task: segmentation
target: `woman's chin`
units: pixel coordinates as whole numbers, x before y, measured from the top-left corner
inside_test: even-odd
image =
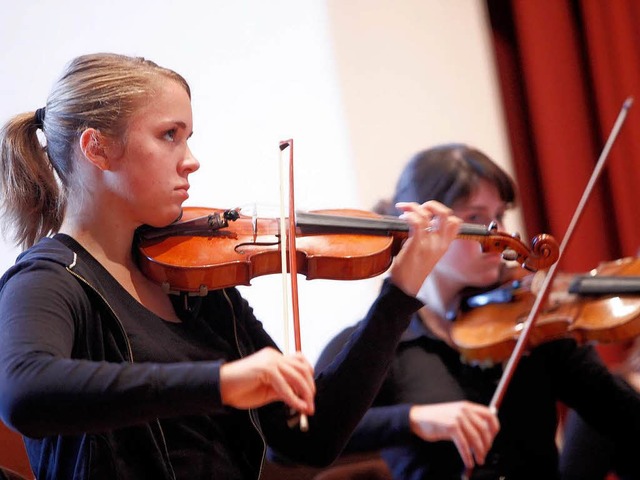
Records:
[[[145,225],[156,228],[160,228],[165,227],[174,223],[180,220],[182,216],[183,212],[182,208],[178,209],[174,209],[165,213],[156,216]]]

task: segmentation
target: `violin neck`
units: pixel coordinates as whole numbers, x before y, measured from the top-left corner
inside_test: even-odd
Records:
[[[393,232],[408,232],[408,225],[404,222],[396,217],[387,217],[377,218],[314,213],[298,212],[296,215],[296,225],[302,233],[310,234],[317,233],[335,233],[387,235]]]
[[[636,295],[640,293],[640,276],[620,276],[587,275],[576,277],[569,286],[568,292],[584,296],[619,295],[623,294]]]
[[[406,221],[393,216],[369,217],[348,216],[317,213],[297,212],[296,217],[296,225],[302,233],[310,234],[317,233],[341,233],[383,235],[392,235],[398,233],[405,234],[409,231],[409,226]],[[462,224],[458,233],[458,237],[473,236],[486,236],[491,234],[485,225],[469,224]]]

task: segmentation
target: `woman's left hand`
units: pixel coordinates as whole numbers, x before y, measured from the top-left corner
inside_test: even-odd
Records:
[[[402,289],[405,293],[414,296],[418,293],[427,276],[445,252],[458,233],[462,220],[452,214],[452,210],[437,201],[428,201],[421,205],[416,203],[400,202],[395,207],[404,212],[401,216],[410,226],[409,236],[393,263],[391,270],[391,278],[395,285]]]

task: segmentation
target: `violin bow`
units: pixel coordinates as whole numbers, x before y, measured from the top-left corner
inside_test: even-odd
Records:
[[[289,201],[289,221],[287,227],[284,212],[284,171],[282,157],[280,161],[280,219],[282,275],[283,281],[285,336],[285,353],[288,353],[289,334],[288,327],[289,323],[288,312],[288,300],[286,296],[287,287],[286,282],[288,265],[291,290],[291,301],[295,348],[295,352],[301,352],[301,341],[299,315],[298,288],[297,277],[298,270],[297,263],[294,187],[293,146],[293,138],[279,142],[281,155],[285,149],[289,148]],[[306,414],[299,414],[299,418],[294,417],[293,423],[299,421],[300,430],[304,432],[308,431],[308,420]],[[289,253],[287,262],[287,250]]]
[[[541,308],[548,295],[548,292],[565,249],[572,236],[578,222],[581,217],[586,204],[606,162],[610,150],[620,130],[633,101],[632,97],[628,97],[624,102],[594,169],[572,218],[559,248],[558,258],[546,275],[527,318],[524,323],[513,351],[505,366],[502,376],[489,404],[490,410],[496,415],[517,366],[527,345],[531,330],[539,314]],[[467,480],[471,478],[474,469],[467,469],[462,479]]]
[[[539,313],[542,306],[548,295],[548,291],[565,249],[583,212],[585,206],[600,175],[613,144],[620,130],[633,101],[633,97],[628,97],[624,102],[605,145],[602,151],[589,181],[586,187],[559,248],[558,260],[551,266],[537,295],[532,308],[523,325],[522,330],[512,353],[506,365],[499,383],[489,405],[490,409],[497,414],[508,385],[527,344],[531,329]]]

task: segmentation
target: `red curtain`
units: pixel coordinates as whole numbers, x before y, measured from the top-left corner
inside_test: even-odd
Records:
[[[529,236],[545,231],[562,240],[621,107],[627,97],[635,97],[637,105],[632,106],[599,180],[564,254],[560,267],[565,271],[578,272],[589,270],[602,262],[626,256],[636,256],[640,242],[640,223],[636,209],[640,204],[640,35],[640,3],[636,0],[555,0],[547,2],[524,0],[487,0],[505,112],[525,223]]]
[[[526,229],[529,236],[542,232],[549,233],[562,240],[625,99],[631,97],[635,100],[608,158],[607,162],[560,263],[560,271],[584,272],[604,262],[627,256],[637,256],[640,242],[640,3],[636,0],[556,0],[550,1],[514,0],[486,0],[491,22],[496,61],[515,172]],[[616,347],[605,350],[605,359],[616,363]]]

